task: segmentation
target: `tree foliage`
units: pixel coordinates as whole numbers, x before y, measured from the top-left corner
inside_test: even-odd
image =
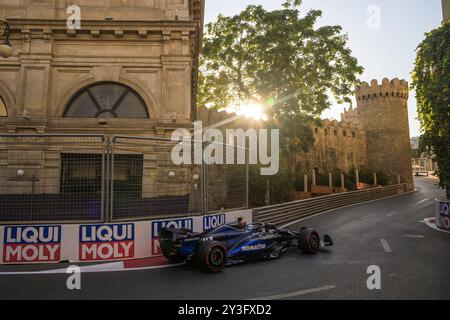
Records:
[[[437,172],[440,179],[440,185],[450,191],[450,23],[448,22],[443,24],[440,28],[434,30],[427,34],[425,39],[418,47],[414,70],[412,74],[413,78],[412,86],[416,89],[419,119],[424,133],[421,142],[428,151],[436,154],[439,168]]]
[[[199,105],[225,109],[231,106],[237,106],[246,101],[259,100],[269,107],[267,111],[272,126],[281,128],[281,136],[293,138],[289,144],[306,151],[313,142],[313,136],[309,129],[308,123],[314,119],[318,119],[322,112],[331,106],[330,94],[339,102],[349,101],[359,74],[363,71],[347,46],[347,35],[343,34],[341,26],[324,26],[316,29],[316,23],[322,12],[317,10],[312,10],[303,15],[300,11],[301,0],[289,0],[279,10],[267,11],[261,6],[250,5],[241,13],[231,17],[220,15],[216,22],[207,25],[201,62]]]
[[[250,195],[252,206],[265,205],[268,184],[270,189],[270,203],[277,203],[292,200],[295,178],[290,167],[290,155],[296,151],[307,151],[314,142],[314,135],[311,129],[311,122],[318,120],[323,111],[331,106],[330,95],[340,102],[349,101],[357,81],[357,76],[363,71],[347,46],[347,37],[340,26],[324,26],[317,29],[316,24],[322,13],[316,9],[305,13],[300,11],[301,0],[288,0],[279,10],[267,11],[261,6],[250,5],[239,14],[229,17],[220,15],[216,21],[207,25],[204,40],[204,47],[201,59],[199,82],[199,106],[229,109],[253,100],[265,105],[268,118],[265,128],[280,128],[280,171],[276,176],[268,177],[260,176],[257,165],[250,172]]]

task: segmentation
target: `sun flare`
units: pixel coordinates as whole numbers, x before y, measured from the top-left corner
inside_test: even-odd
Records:
[[[247,118],[251,118],[251,119],[267,121],[267,116],[264,111],[264,107],[260,104],[252,101],[252,102],[243,103],[237,107],[236,108],[236,113]]]

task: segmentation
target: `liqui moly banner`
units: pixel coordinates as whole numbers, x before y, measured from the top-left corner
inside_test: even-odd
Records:
[[[8,226],[4,227],[3,236],[3,250],[2,257],[4,263],[40,263],[59,262],[61,255],[61,226],[55,226]]]
[[[0,226],[0,264],[23,264],[56,263],[63,261],[69,261],[74,263],[81,262],[110,261],[125,260],[147,258],[161,255],[161,251],[159,239],[159,232],[164,227],[190,230],[194,232],[202,232],[236,220],[241,217],[250,224],[252,220],[252,210],[247,210],[240,211],[219,213],[206,216],[195,216],[191,217],[122,223],[69,225],[34,225],[12,226]]]
[[[93,225],[81,225],[79,231],[79,261],[116,260],[134,258],[135,240],[135,226],[133,222],[128,224]]]
[[[213,229],[218,227],[226,223],[226,214],[219,214],[215,215],[203,216],[203,231],[205,231]]]
[[[449,231],[450,231],[450,201],[438,200],[436,200],[436,223],[438,227],[444,230]]]

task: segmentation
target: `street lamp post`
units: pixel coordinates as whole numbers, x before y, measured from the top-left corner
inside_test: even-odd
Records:
[[[5,39],[4,43],[0,44],[0,55],[4,58],[8,58],[12,55],[13,51],[13,47],[10,43],[10,39],[11,29],[9,24],[8,21],[4,20],[5,19],[0,19],[0,23],[3,23],[5,26],[3,31],[0,31],[0,35],[5,35]]]

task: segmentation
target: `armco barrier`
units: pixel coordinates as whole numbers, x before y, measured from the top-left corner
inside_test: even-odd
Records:
[[[408,192],[406,184],[399,184],[390,186],[337,194],[304,200],[255,209],[253,219],[259,222],[272,223],[280,226],[318,213],[345,206],[383,198]]]
[[[100,224],[68,224],[0,226],[0,264],[31,264],[56,263],[64,261],[77,262],[84,262],[128,260],[161,256],[161,251],[158,236],[160,229],[164,227],[171,227],[188,229],[195,232],[202,232],[229,222],[235,221],[240,217],[251,224],[252,220],[252,210],[244,210],[240,211],[223,212],[205,216],[195,216],[146,221]]]

